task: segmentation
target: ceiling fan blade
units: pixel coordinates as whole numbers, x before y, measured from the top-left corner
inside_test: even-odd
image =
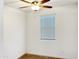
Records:
[[[22,6],[24,7],[19,7],[22,8],[26,8],[30,6]]]
[[[42,6],[45,8],[52,8],[52,6]]]
[[[42,4],[47,2],[51,0],[42,0],[41,2]]]
[[[20,0],[27,3],[30,3],[31,5],[31,2],[24,0]]]

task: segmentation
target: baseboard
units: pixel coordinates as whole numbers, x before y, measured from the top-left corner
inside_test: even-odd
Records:
[[[24,57],[28,57],[28,56],[33,58],[34,57],[38,57],[38,58],[42,57],[40,58],[52,59],[63,59],[65,58],[54,57],[46,56],[33,54],[27,53],[26,53],[19,58],[17,59],[23,59]]]
[[[27,53],[23,53],[18,56],[17,55],[17,59],[18,59],[25,55]]]

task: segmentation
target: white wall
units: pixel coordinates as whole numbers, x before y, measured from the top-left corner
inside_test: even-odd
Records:
[[[47,11],[46,11],[43,13],[40,12],[42,14],[47,13],[52,14],[56,13],[56,40],[50,40],[52,41],[48,40],[50,41],[46,40],[40,40],[40,16],[38,15],[39,11],[37,14],[35,14],[29,13],[28,16],[28,20],[26,26],[27,24],[27,46],[26,51],[29,53],[37,54],[41,55],[54,56],[61,57],[69,59],[77,59],[77,5],[71,5],[69,6],[64,6],[55,8],[49,12]]]
[[[0,59],[5,59],[6,58],[4,50],[3,37],[3,2],[5,1],[1,0],[0,1]]]
[[[57,28],[56,32],[57,30],[57,35],[58,39],[61,39],[61,49],[63,53],[63,56],[68,59],[68,58],[71,59],[77,59],[77,39],[78,41],[77,36],[77,5],[73,5],[65,7],[60,7],[57,12],[57,17],[56,15],[57,21]],[[58,34],[58,32],[59,32],[59,33]]]
[[[25,45],[26,41],[25,43],[26,38],[26,34],[25,31],[26,31],[25,27],[26,25],[25,24],[27,19],[26,14],[16,9],[5,6],[4,9],[4,22],[3,20],[4,24],[4,27],[3,25],[4,29],[4,34],[3,32],[4,36],[4,43],[7,57],[7,59],[15,59],[19,57],[25,53]]]

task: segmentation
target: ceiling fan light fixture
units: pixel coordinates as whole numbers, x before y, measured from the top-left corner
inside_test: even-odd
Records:
[[[32,6],[32,8],[31,6],[32,10],[37,11],[41,8],[38,6]]]

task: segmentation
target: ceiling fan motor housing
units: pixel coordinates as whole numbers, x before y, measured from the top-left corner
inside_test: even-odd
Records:
[[[32,4],[38,4],[38,1],[33,1]]]

